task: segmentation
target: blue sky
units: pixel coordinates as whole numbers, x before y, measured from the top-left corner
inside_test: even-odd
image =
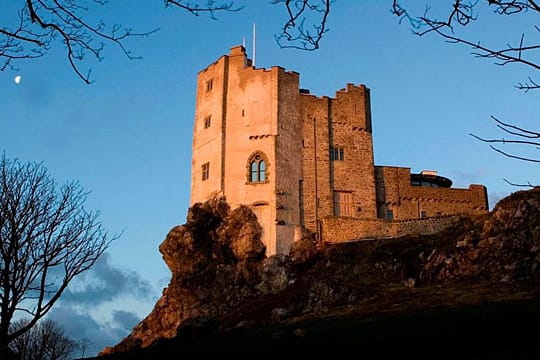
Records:
[[[173,226],[184,223],[189,204],[191,145],[197,72],[246,39],[247,51],[252,54],[252,24],[257,23],[256,67],[280,66],[300,73],[300,86],[319,96],[332,96],[348,83],[365,84],[371,91],[375,164],[410,167],[412,172],[430,169],[452,179],[455,187],[467,187],[471,182],[487,185],[491,203],[518,189],[505,183],[503,178],[518,182],[540,183],[538,165],[505,158],[471,137],[469,133],[490,137],[501,137],[489,115],[536,130],[539,105],[534,92],[525,94],[513,87],[534,73],[518,65],[496,66],[490,60],[474,58],[466,47],[446,43],[435,36],[417,37],[390,12],[391,1],[335,1],[328,22],[329,31],[321,42],[321,49],[311,52],[279,48],[274,39],[285,19],[284,9],[270,5],[268,1],[244,1],[245,8],[241,12],[217,14],[217,21],[204,16],[197,17],[177,9],[165,9],[161,1],[135,0],[116,0],[97,13],[109,23],[127,24],[139,31],[160,30],[150,36],[131,39],[126,43],[133,53],[144,58],[130,61],[115,47],[107,45],[102,62],[88,61],[94,83],[86,86],[70,68],[61,45],[56,44],[45,58],[15,63],[17,70],[0,71],[0,148],[8,157],[28,161],[43,161],[52,176],[60,182],[78,180],[89,193],[87,207],[100,210],[103,224],[112,233],[125,232],[111,246],[101,263],[79,282],[51,314],[68,327],[72,336],[90,338],[94,352],[119,341],[137,321],[149,312],[171,276],[157,248]],[[494,24],[491,14],[481,13],[480,23],[469,34],[485,43],[515,42],[527,21],[508,17]],[[0,14],[0,25],[14,21],[10,3]],[[16,75],[23,76],[19,85],[13,81]]]

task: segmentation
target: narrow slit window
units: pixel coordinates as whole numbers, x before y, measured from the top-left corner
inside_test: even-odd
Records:
[[[209,177],[209,163],[206,163],[201,166],[202,176],[202,181],[204,181],[208,179]]]
[[[212,90],[213,86],[213,79],[210,79],[206,81],[205,86],[207,92]]]

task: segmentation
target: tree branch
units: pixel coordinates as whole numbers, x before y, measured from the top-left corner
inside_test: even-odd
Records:
[[[520,184],[511,182],[508,180],[504,178],[503,179],[504,181],[510,185],[517,187],[529,187],[531,188],[536,187],[528,181],[527,184]]]
[[[213,0],[207,0],[206,5],[202,6],[197,3],[194,3],[182,0],[165,0],[165,7],[174,6],[183,9],[196,16],[198,16],[202,13],[208,13],[212,19],[216,19],[215,13],[223,11],[233,12],[240,11],[244,6],[235,6],[233,1],[218,4]]]
[[[331,0],[272,0],[272,4],[276,5],[283,4],[285,7],[288,15],[288,19],[283,26],[280,34],[275,36],[276,43],[282,48],[292,48],[311,51],[319,48],[319,44],[324,34],[328,31],[327,26],[327,22],[330,11]],[[306,26],[307,20],[311,20],[311,26]]]
[[[517,144],[536,145],[540,146],[540,142],[536,142],[517,140],[508,140],[503,138],[499,139],[485,139],[473,134],[469,134],[479,140],[483,142],[490,143],[498,143],[507,144],[505,143],[513,144],[511,143]]]
[[[469,135],[482,142],[494,144],[514,144],[530,146],[540,151],[540,141],[534,141],[530,139],[540,139],[540,132],[528,130],[516,125],[504,122],[492,115],[491,118],[499,129],[514,137],[509,139],[499,138],[501,139],[490,138],[486,138],[470,133]],[[540,162],[540,156],[539,158],[527,156],[518,156],[502,150],[490,144],[491,149],[507,157],[530,162]]]
[[[99,0],[25,0],[23,8],[18,12],[19,22],[15,27],[4,27],[0,29],[0,70],[11,69],[15,60],[27,59],[44,56],[50,49],[53,44],[60,41],[65,48],[68,63],[78,77],[88,84],[91,83],[90,76],[90,70],[85,71],[81,69],[82,63],[88,54],[97,61],[101,61],[104,43],[111,43],[118,47],[129,60],[140,58],[133,55],[125,45],[125,41],[131,37],[148,36],[158,29],[141,33],[134,33],[130,28],[119,25],[114,25],[108,29],[102,19],[96,24],[91,24],[86,18],[86,12],[93,11],[95,7],[105,5],[105,1]]]
[[[491,118],[498,123],[497,127],[511,134],[522,137],[531,138],[540,138],[540,132],[531,131],[511,124],[505,123],[501,121],[494,116],[492,114]],[[507,128],[511,128],[520,131],[518,132],[513,132],[507,129]]]
[[[494,7],[497,14],[506,15],[526,14],[529,10],[540,15],[540,8],[536,1],[522,1],[516,0],[508,1],[486,0],[467,3],[461,0],[453,0],[445,20],[439,20],[431,15],[429,6],[427,7],[423,15],[418,17],[410,14],[401,4],[402,0],[393,0],[391,12],[400,18],[400,22],[404,20],[408,21],[414,34],[421,36],[431,33],[435,33],[451,43],[463,44],[472,48],[472,56],[495,59],[495,64],[503,66],[512,63],[518,63],[526,66],[536,71],[540,70],[540,65],[537,54],[540,50],[540,42],[528,45],[525,42],[525,33],[522,33],[516,45],[507,44],[503,49],[484,45],[479,41],[473,41],[456,34],[456,27],[466,27],[478,19],[475,10],[481,4],[485,4],[489,7]],[[516,87],[525,91],[540,89],[540,85],[529,77],[528,82],[520,83]],[[539,26],[534,26],[535,32],[540,32]]]
[[[540,160],[527,157],[518,156],[516,155],[510,154],[499,149],[491,145],[490,144],[490,148],[495,151],[507,157],[530,162],[540,163]]]

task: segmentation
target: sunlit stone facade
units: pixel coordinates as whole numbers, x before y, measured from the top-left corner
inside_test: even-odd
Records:
[[[453,189],[449,180],[433,173],[411,174],[409,168],[374,166],[370,102],[370,90],[363,85],[347,84],[346,88],[337,91],[334,97],[315,97],[299,87],[299,74],[276,66],[266,69],[255,68],[242,46],[238,46],[198,73],[192,153],[191,203],[202,202],[215,193],[223,193],[232,207],[242,204],[252,207],[263,228],[263,240],[267,247],[267,254],[287,253],[291,244],[300,233],[300,228],[305,227],[327,242],[333,240],[329,236],[340,219],[346,219],[351,228],[377,223],[381,226],[395,226],[400,220],[427,219],[462,213],[484,213],[488,209],[486,189],[483,185],[472,185],[467,189]],[[361,237],[361,232],[353,231],[350,239]],[[345,239],[348,235],[342,232],[340,238]]]

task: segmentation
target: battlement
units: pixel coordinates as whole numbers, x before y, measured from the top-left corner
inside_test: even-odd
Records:
[[[352,83],[347,83],[345,88],[339,89],[336,93],[336,99],[340,94],[345,93],[350,93],[359,92],[363,93],[370,90],[368,89],[366,85],[363,84],[355,85]]]
[[[253,61],[247,56],[246,50],[243,46],[239,45],[231,48],[229,55],[223,55],[217,60],[213,62],[203,69],[198,72],[199,75],[204,73],[214,66],[215,66],[225,59],[230,60],[241,57],[243,61],[239,62],[236,62],[236,64],[241,64],[241,67],[247,69],[255,71],[264,72],[270,72],[275,71],[299,77],[299,73],[292,70],[288,70],[281,66],[275,65],[269,68],[258,68],[253,65]]]
[[[367,92],[369,95],[369,88],[363,84],[355,85],[351,83],[347,83],[345,88],[340,89],[335,92],[335,96],[331,97],[327,95],[318,96],[314,94],[311,94],[311,90],[304,88],[299,88],[299,94],[303,96],[307,96],[318,99],[323,100],[329,99],[334,100],[338,99],[340,96],[355,95],[359,95],[364,96]]]

